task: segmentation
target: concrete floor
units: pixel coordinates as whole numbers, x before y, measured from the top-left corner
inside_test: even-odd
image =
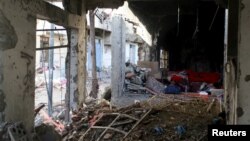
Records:
[[[137,102],[141,102],[147,100],[152,96],[148,94],[123,94],[123,96],[122,96],[113,103],[113,105],[117,107],[118,108],[125,107],[136,103]]]

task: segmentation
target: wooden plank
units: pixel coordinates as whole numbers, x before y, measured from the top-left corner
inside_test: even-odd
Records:
[[[137,127],[137,124],[138,126],[140,122],[153,110],[151,109],[145,114],[144,115],[138,122],[137,120],[137,122],[132,128],[123,138],[123,140],[132,132],[135,127]]]
[[[138,121],[139,119],[136,118],[126,114],[122,114],[120,115],[134,120]]]
[[[114,123],[115,123],[118,118],[119,120],[120,115],[119,115],[109,124],[108,128],[106,128],[99,137],[96,141],[100,141],[107,131],[109,127],[110,129],[111,127]]]
[[[88,128],[88,130],[80,137],[78,141],[83,141],[84,138],[92,128],[90,128],[92,127]],[[94,122],[93,125],[94,126],[99,120],[100,122],[100,119],[105,115],[102,114],[99,119]]]
[[[125,124],[129,124],[136,121],[132,120],[128,120],[126,121],[118,122],[113,124],[112,126],[114,127],[115,126],[120,126]]]
[[[128,133],[121,130],[111,127],[97,126],[93,126],[90,128],[97,129],[102,129],[113,130],[117,132],[119,132],[125,135]]]

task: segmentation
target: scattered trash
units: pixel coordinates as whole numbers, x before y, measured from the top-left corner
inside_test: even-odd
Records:
[[[124,88],[124,92],[133,93],[137,93],[141,94],[142,93],[146,93],[145,86],[144,88],[147,78],[148,71],[145,71],[147,70],[141,68],[134,64],[130,63],[129,59],[125,64],[125,75]]]
[[[22,123],[16,123],[12,125],[8,128],[8,132],[11,139],[11,141],[28,141],[28,139],[27,132],[26,132]]]
[[[105,87],[105,93],[104,91],[103,97],[104,99],[110,101],[111,99],[111,93],[112,95],[111,91],[111,87],[107,87],[106,89]]]
[[[36,134],[38,139],[40,140],[38,141],[61,141],[62,137],[62,135],[60,135],[58,131],[55,130],[54,126],[49,124],[44,124],[44,123],[36,127],[35,128]]]
[[[162,135],[164,133],[164,129],[161,127],[157,127],[153,128],[153,134],[158,135]]]
[[[186,129],[181,125],[177,125],[179,126],[175,127],[176,133],[180,136],[184,135],[186,133]]]
[[[179,88],[178,86],[174,84],[169,84],[171,85],[167,86],[164,92],[164,93],[169,94],[180,94],[181,92],[180,86]]]
[[[103,138],[104,139],[111,139],[112,138],[112,134],[108,133],[106,133]]]
[[[99,141],[106,140],[111,141],[120,141],[149,140],[198,140],[203,137],[207,130],[207,125],[211,123],[214,117],[218,115],[219,111],[217,100],[214,100],[213,106],[211,106],[210,113],[206,111],[213,99],[204,100],[196,97],[184,97],[180,95],[164,95],[158,95],[153,97],[147,101],[140,101],[140,103],[135,104],[119,109],[113,108],[111,109],[107,109],[108,105],[103,107],[100,105],[93,107],[86,106],[86,107],[74,112],[78,120],[73,121],[69,126],[65,135],[62,141],[88,141],[92,140]]]
[[[28,141],[29,139],[27,131],[26,131],[22,122],[12,122],[14,123],[8,122],[2,122],[4,123],[0,123],[0,140],[3,141]],[[34,135],[32,132],[31,134],[32,138]]]

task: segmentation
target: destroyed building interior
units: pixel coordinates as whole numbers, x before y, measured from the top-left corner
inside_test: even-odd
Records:
[[[208,125],[225,125],[250,124],[249,90],[250,72],[249,51],[248,42],[250,42],[250,0],[103,0],[0,0],[0,141],[99,141],[103,140],[112,141],[177,141],[181,140],[198,141],[207,141]]]

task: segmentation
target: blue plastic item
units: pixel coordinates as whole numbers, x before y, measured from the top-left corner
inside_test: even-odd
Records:
[[[166,89],[165,87],[165,94],[180,94],[181,92],[181,91],[180,87],[179,87],[175,85],[170,84],[169,87],[168,85]]]
[[[176,133],[181,136],[186,133],[186,129],[182,126],[180,125],[175,128],[176,129]]]

